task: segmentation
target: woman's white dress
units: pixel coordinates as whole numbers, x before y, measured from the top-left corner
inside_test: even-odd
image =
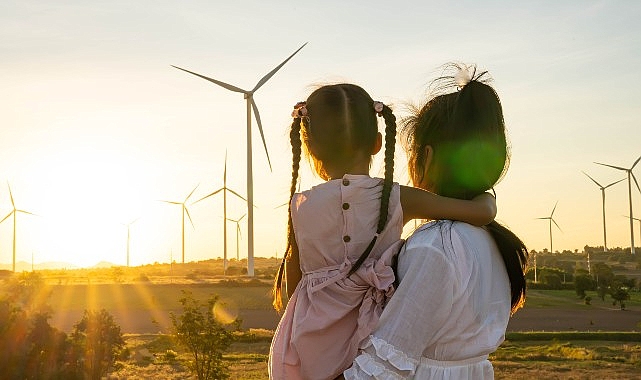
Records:
[[[495,351],[503,341],[510,315],[510,285],[505,266],[494,241],[485,229],[460,222],[438,221],[421,226],[407,241],[399,256],[398,274],[400,285],[386,307],[373,334],[363,343],[362,348],[352,367],[344,372],[346,379],[493,379],[493,367],[487,359],[489,354]]]

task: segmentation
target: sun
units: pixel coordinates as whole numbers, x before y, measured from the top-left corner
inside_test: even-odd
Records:
[[[93,266],[99,261],[109,261],[120,266],[125,264],[126,225],[142,215],[143,209],[148,202],[144,194],[147,188],[144,177],[140,173],[140,166],[138,162],[116,152],[105,150],[97,150],[84,147],[72,147],[62,152],[58,152],[44,160],[30,182],[28,191],[32,210],[26,210],[38,214],[36,232],[31,232],[29,237],[38,253],[38,261],[66,262],[79,266]]]

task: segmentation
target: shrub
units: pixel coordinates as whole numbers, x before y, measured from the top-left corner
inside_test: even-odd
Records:
[[[191,354],[193,359],[192,368],[199,380],[220,379],[229,379],[229,371],[228,366],[223,360],[222,355],[229,347],[233,341],[234,337],[233,331],[239,329],[239,322],[236,318],[229,328],[217,320],[214,313],[214,309],[218,300],[217,296],[210,297],[207,304],[203,304],[192,296],[190,292],[183,290],[183,297],[179,300],[182,306],[182,314],[177,317],[174,313],[170,314],[175,337]]]
[[[74,346],[76,358],[78,357],[82,368],[87,377],[94,379],[98,379],[107,374],[113,365],[119,352],[124,346],[124,342],[120,328],[114,321],[113,317],[104,309],[97,312],[85,310],[84,316],[74,327],[71,337]]]

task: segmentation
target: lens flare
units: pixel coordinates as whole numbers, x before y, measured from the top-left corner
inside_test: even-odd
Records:
[[[216,303],[213,308],[213,315],[217,321],[223,324],[230,324],[234,322],[238,317],[238,306],[233,300],[229,299],[219,299]]]

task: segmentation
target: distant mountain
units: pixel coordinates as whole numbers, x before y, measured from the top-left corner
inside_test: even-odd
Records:
[[[43,263],[38,263],[34,264],[33,269],[36,270],[41,270],[64,269],[78,269],[79,267],[75,265],[65,262],[45,262]],[[31,271],[32,269],[32,264],[24,261],[17,261],[16,264],[16,272]],[[0,269],[8,270],[12,270],[12,263],[0,263]]]
[[[109,268],[118,266],[122,266],[123,265],[118,265],[110,262],[102,261],[94,265],[92,268]]]

